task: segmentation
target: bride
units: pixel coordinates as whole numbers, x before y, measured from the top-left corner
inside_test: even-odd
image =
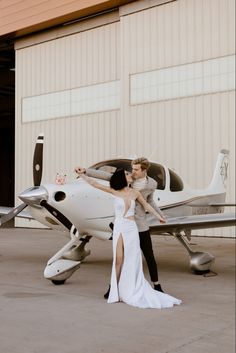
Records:
[[[85,169],[81,169],[76,171],[82,178],[92,186],[106,192],[111,193],[114,197],[114,203],[115,217],[113,233],[113,261],[111,277],[111,286],[108,299],[108,303],[113,303],[121,301],[130,305],[141,308],[168,308],[181,304],[181,300],[175,298],[165,293],[154,290],[145,278],[143,273],[141,252],[140,247],[138,230],[134,218],[135,202],[139,202],[147,211],[157,217],[162,222],[166,222],[143,198],[141,194],[138,190],[133,189],[128,186],[132,181],[131,175],[122,169],[116,171],[112,176],[110,180],[110,187],[102,185],[91,178],[85,175]]]

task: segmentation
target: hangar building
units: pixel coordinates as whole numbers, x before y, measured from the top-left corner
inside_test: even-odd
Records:
[[[175,169],[188,184],[195,188],[205,188],[210,182],[218,153],[222,149],[230,149],[230,163],[228,181],[227,202],[235,202],[235,0],[140,0],[136,1],[120,0],[2,0],[0,15],[0,120],[1,174],[0,178],[1,206],[12,206],[18,203],[17,194],[32,185],[32,156],[37,135],[43,131],[45,135],[43,182],[53,182],[57,172],[67,173],[67,180],[74,179],[73,170],[76,165],[89,166],[101,160],[123,156],[130,157],[144,155],[153,160]],[[233,229],[200,232],[203,235],[235,236]],[[18,226],[36,226],[35,222],[16,220]]]

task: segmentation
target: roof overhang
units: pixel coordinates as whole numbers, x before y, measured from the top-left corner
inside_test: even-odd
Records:
[[[73,1],[64,0],[59,7],[57,0],[48,0],[45,6],[45,1],[31,0],[28,8],[25,8],[27,1],[16,2],[15,6],[8,6],[2,9],[0,16],[0,37],[5,38],[14,38],[19,37],[60,25],[73,21],[84,19],[88,17],[116,9],[123,5],[133,2],[134,0],[95,0]],[[16,9],[16,4],[17,6],[17,12]]]

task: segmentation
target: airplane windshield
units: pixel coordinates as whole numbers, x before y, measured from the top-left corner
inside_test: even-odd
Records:
[[[117,160],[110,160],[101,162],[94,165],[90,167],[95,169],[100,170],[111,173],[113,173],[118,169],[122,168],[130,172],[132,171],[131,164],[131,160],[129,159],[121,159]],[[162,165],[154,163],[151,163],[151,165],[148,171],[148,175],[157,181],[158,187],[157,185],[157,189],[163,190],[165,189],[166,181],[165,169]]]

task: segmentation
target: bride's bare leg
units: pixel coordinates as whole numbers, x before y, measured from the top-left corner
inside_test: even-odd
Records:
[[[120,235],[118,241],[117,240],[116,251],[116,271],[117,283],[119,282],[121,270],[124,258],[124,248],[122,235]]]

